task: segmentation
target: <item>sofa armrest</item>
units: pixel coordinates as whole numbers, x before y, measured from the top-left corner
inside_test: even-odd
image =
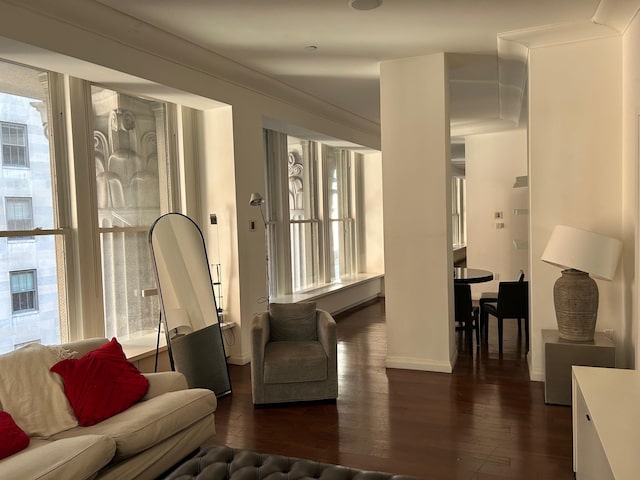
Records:
[[[167,371],[168,372],[146,373],[144,375],[149,382],[149,389],[141,401],[156,397],[167,392],[185,390],[189,388],[185,377],[181,372]]]
[[[106,338],[95,337],[97,338],[92,338],[80,340],[60,345],[66,349],[72,352],[76,352],[77,354],[76,358],[80,358],[87,353],[98,348],[110,341]]]

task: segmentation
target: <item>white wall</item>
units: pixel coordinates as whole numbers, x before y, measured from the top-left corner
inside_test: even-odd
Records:
[[[527,175],[527,130],[515,130],[505,132],[468,136],[465,140],[467,210],[467,265],[472,268],[479,268],[494,271],[494,281],[480,284],[472,285],[473,298],[479,298],[482,292],[489,291],[497,292],[499,281],[515,280],[521,269],[529,277],[528,250],[515,250],[513,239],[528,241],[528,230],[529,216],[515,216],[513,209],[528,209],[528,188],[513,188],[515,177]],[[503,219],[494,219],[495,212],[503,212]],[[495,229],[495,223],[504,223],[504,229]]]
[[[369,273],[381,273],[384,265],[383,217],[382,176],[382,155],[379,153],[369,153],[364,156],[364,172],[363,199],[366,210],[366,214],[364,219],[365,241],[364,272]]]
[[[529,149],[530,173],[529,177],[531,229],[530,236],[531,347],[530,360],[531,378],[541,380],[544,374],[541,329],[557,329],[552,296],[553,285],[560,274],[560,269],[539,260],[555,224],[565,224],[621,238],[623,233],[622,222],[621,101],[622,70],[621,37],[615,37],[549,47],[535,48],[530,51],[529,76]],[[623,328],[623,306],[622,268],[618,270],[613,282],[598,281],[600,296],[597,330],[614,329],[619,336]]]
[[[236,173],[234,167],[233,124],[231,106],[201,112],[198,116],[199,159],[206,159],[198,162],[199,186],[201,197],[202,230],[207,244],[210,263],[219,263],[221,267],[224,321],[241,325],[240,284],[238,258],[236,254],[238,242],[236,192]],[[226,343],[225,347],[232,363],[242,363],[247,355],[244,351],[244,341],[238,341],[233,344]],[[218,225],[210,225],[209,214],[216,214]],[[239,328],[233,333],[240,334]]]
[[[640,364],[638,317],[637,271],[639,271],[638,234],[639,213],[638,208],[638,173],[640,133],[640,18],[636,17],[627,29],[623,37],[623,144],[622,148],[623,170],[622,190],[623,194],[623,232],[624,244],[622,262],[622,268],[624,295],[624,320],[619,338],[624,350],[623,366],[637,369]]]
[[[445,54],[390,61],[381,63],[381,99],[383,196],[385,258],[385,282],[387,341],[387,367],[451,372],[456,356],[453,328],[451,222],[448,95],[447,63]]]

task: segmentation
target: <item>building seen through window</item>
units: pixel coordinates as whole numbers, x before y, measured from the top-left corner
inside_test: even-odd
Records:
[[[35,228],[54,229],[55,203],[52,169],[53,159],[50,150],[48,130],[48,77],[44,72],[8,63],[0,63],[0,141],[1,145],[0,206],[0,331],[0,353],[13,350],[16,346],[35,342],[52,344],[67,338],[65,310],[60,300],[65,294],[59,289],[62,260],[62,236],[37,232]]]

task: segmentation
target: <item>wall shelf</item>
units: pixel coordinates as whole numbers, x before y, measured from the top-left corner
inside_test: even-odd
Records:
[[[513,187],[514,188],[528,187],[528,176],[517,176],[514,184]]]
[[[516,250],[527,250],[528,248],[528,241],[526,240],[522,240],[514,239],[513,242],[514,246]]]

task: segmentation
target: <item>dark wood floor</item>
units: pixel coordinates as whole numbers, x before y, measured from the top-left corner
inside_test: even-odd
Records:
[[[526,358],[517,340],[515,322],[506,321],[504,355],[498,356],[496,344],[495,325],[491,324],[489,345],[473,352],[461,351],[453,374],[446,374],[385,368],[386,340],[384,302],[380,301],[338,318],[339,398],[335,403],[302,404],[254,409],[252,404],[249,366],[230,366],[233,394],[220,399],[216,414],[216,434],[210,442],[267,453],[273,453],[366,469],[418,476],[426,480],[477,480],[518,479],[557,480],[572,479],[571,408],[544,405],[543,383],[529,381]]]

